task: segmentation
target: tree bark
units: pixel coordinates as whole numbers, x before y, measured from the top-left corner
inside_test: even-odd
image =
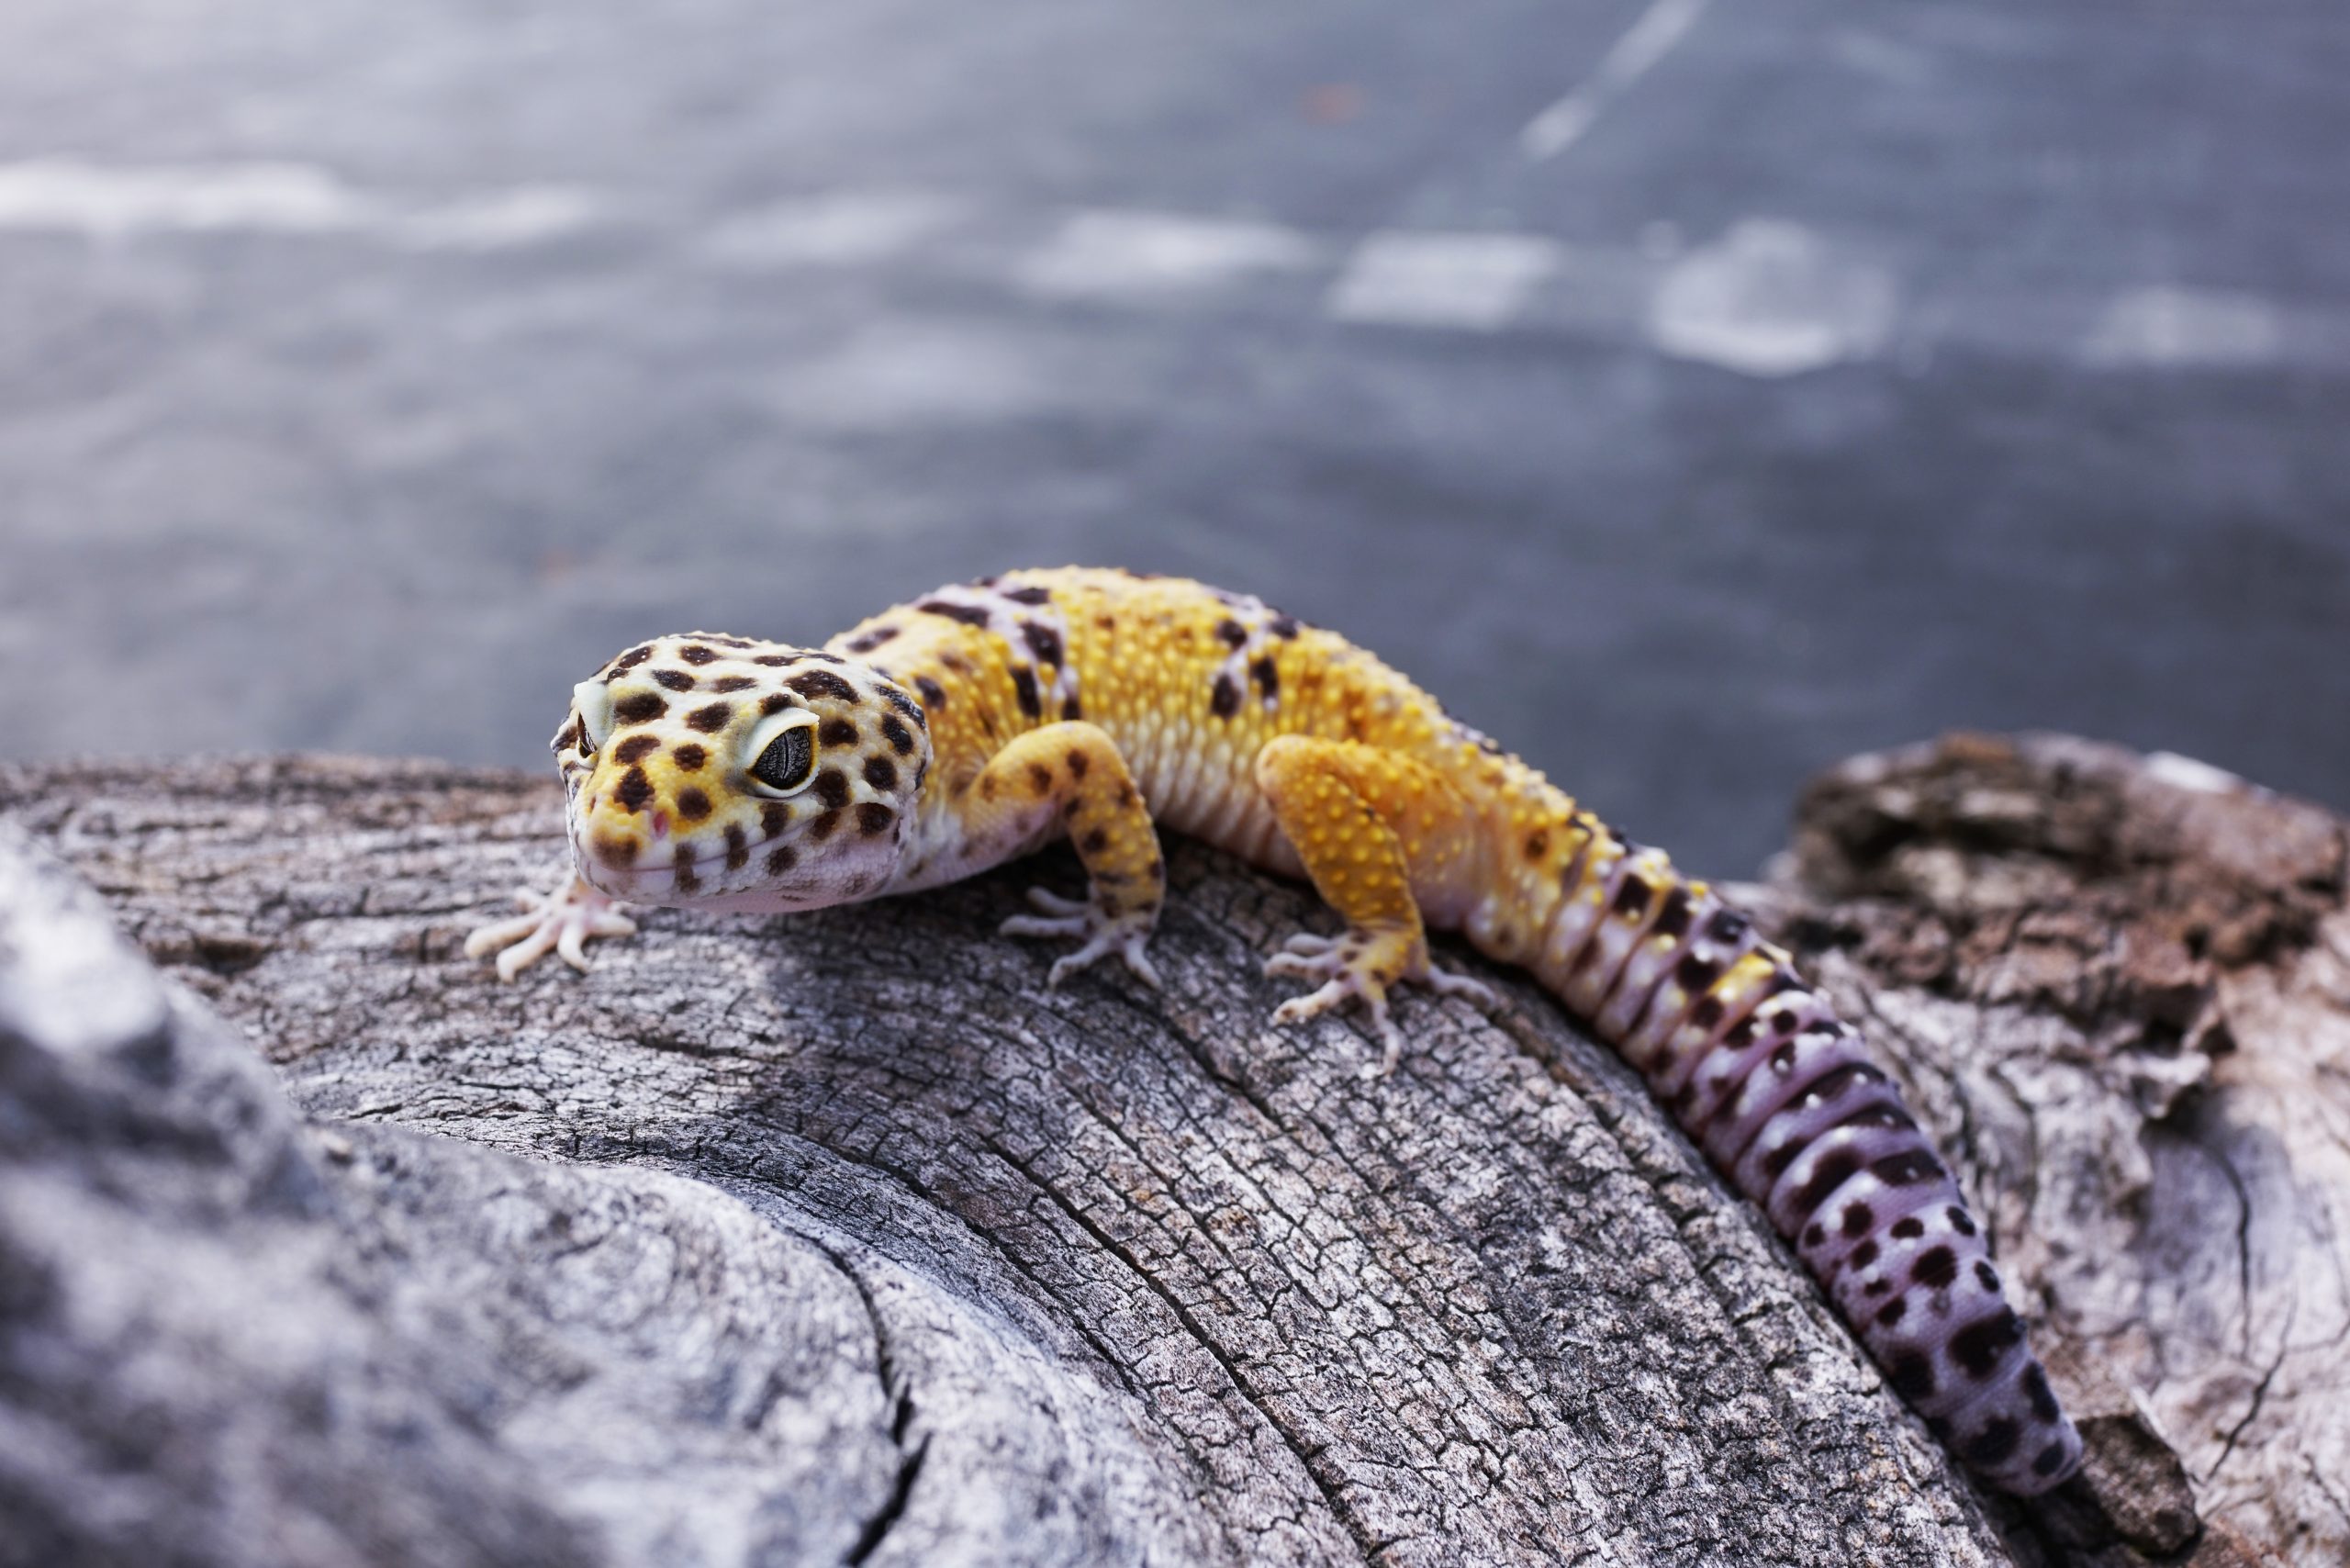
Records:
[[[0,1519],[4,1563],[1889,1563],[2340,1562],[2349,1550],[2350,947],[2342,822],[2176,763],[2046,738],[1963,741],[1848,765],[1813,789],[1785,871],[1751,900],[1870,1035],[1961,1171],[2091,1449],[2085,1477],[2031,1506],[1977,1494],[1903,1409],[1763,1223],[1704,1165],[1625,1069],[1522,978],[1446,955],[1505,989],[1500,1014],[1415,995],[1400,1010],[1415,1047],[1392,1080],[1358,1079],[1376,1049],[1349,1021],[1275,1031],[1261,958],[1290,930],[1330,925],[1307,890],[1172,843],[1159,994],[1107,968],[1046,991],[1046,950],[991,935],[1027,881],[1078,885],[1061,854],[923,897],[763,922],[655,911],[585,979],[546,963],[506,987],[457,949],[516,884],[551,879],[563,848],[554,788],[516,775],[337,758],[0,768]]]

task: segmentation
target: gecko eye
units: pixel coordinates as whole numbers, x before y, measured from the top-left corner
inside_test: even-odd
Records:
[[[580,683],[573,689],[573,705],[578,718],[577,749],[581,756],[591,756],[602,746],[611,728],[613,700],[609,687],[600,681],[592,680]]]
[[[789,796],[807,787],[815,770],[817,715],[806,709],[791,709],[768,718],[753,731],[743,754],[752,758],[747,774],[757,792],[772,796]]]

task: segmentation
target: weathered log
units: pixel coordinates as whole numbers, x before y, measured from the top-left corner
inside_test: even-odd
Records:
[[[2311,1563],[2342,1559],[2350,1101],[2343,825],[2322,812],[2076,742],[1968,743],[1851,765],[1814,790],[1788,875],[1756,899],[1876,1040],[1997,1227],[2002,1260],[2092,1448],[2085,1477],[2031,1507],[1977,1495],[1891,1395],[1788,1255],[1649,1103],[1636,1079],[1523,982],[1496,1018],[1421,997],[1403,1004],[1416,1050],[1391,1081],[1358,1080],[1371,1047],[1348,1022],[1276,1032],[1260,956],[1316,912],[1309,893],[1177,844],[1158,995],[1106,970],[1046,991],[1047,953],[990,935],[1026,880],[1076,881],[1058,857],[918,899],[762,922],[658,912],[585,979],[547,966],[503,987],[457,947],[513,885],[548,877],[560,846],[552,787],[515,776],[345,759],[0,769],[0,1562],[2228,1562],[2261,1547]],[[103,936],[108,913],[145,954]]]

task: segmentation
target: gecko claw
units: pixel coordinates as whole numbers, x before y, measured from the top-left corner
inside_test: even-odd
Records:
[[[1327,937],[1309,933],[1294,934],[1284,942],[1284,950],[1264,961],[1265,974],[1322,982],[1316,990],[1281,1003],[1271,1016],[1276,1025],[1302,1023],[1342,1007],[1348,1001],[1360,1001],[1382,1048],[1379,1060],[1361,1070],[1366,1081],[1388,1076],[1399,1062],[1404,1044],[1402,1033],[1392,1018],[1388,997],[1390,985],[1400,980],[1424,984],[1441,995],[1460,996],[1487,1010],[1498,1004],[1499,997],[1485,982],[1441,969],[1427,958],[1424,942],[1403,932],[1391,931],[1349,932],[1345,937]]]
[[[551,950],[575,969],[584,973],[591,968],[583,946],[588,938],[634,935],[638,928],[613,900],[575,878],[551,894],[524,890],[517,893],[515,902],[526,913],[476,929],[467,938],[463,952],[471,958],[496,953],[495,969],[500,982],[509,982]]]
[[[1041,888],[1028,890],[1028,902],[1042,914],[1010,916],[999,924],[999,934],[1011,936],[1079,939],[1082,946],[1055,961],[1046,976],[1046,989],[1057,989],[1063,980],[1112,954],[1121,958],[1130,971],[1155,990],[1163,989],[1161,979],[1145,950],[1152,928],[1150,920],[1103,914],[1089,902],[1071,900]]]

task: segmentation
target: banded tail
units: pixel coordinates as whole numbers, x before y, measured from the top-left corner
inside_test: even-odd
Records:
[[[2056,1400],[1953,1178],[1884,1072],[1868,1059],[1861,1037],[1737,912],[1702,885],[1680,879],[1661,852],[1631,845],[1568,801],[1555,818],[1582,838],[1526,946],[1511,939],[1492,910],[1470,924],[1472,938],[1526,966],[1646,1079],[1651,1092],[1721,1172],[1770,1216],[1901,1395],[1952,1450],[1995,1487],[2028,1496],[2059,1484],[2079,1467],[2082,1439]]]

